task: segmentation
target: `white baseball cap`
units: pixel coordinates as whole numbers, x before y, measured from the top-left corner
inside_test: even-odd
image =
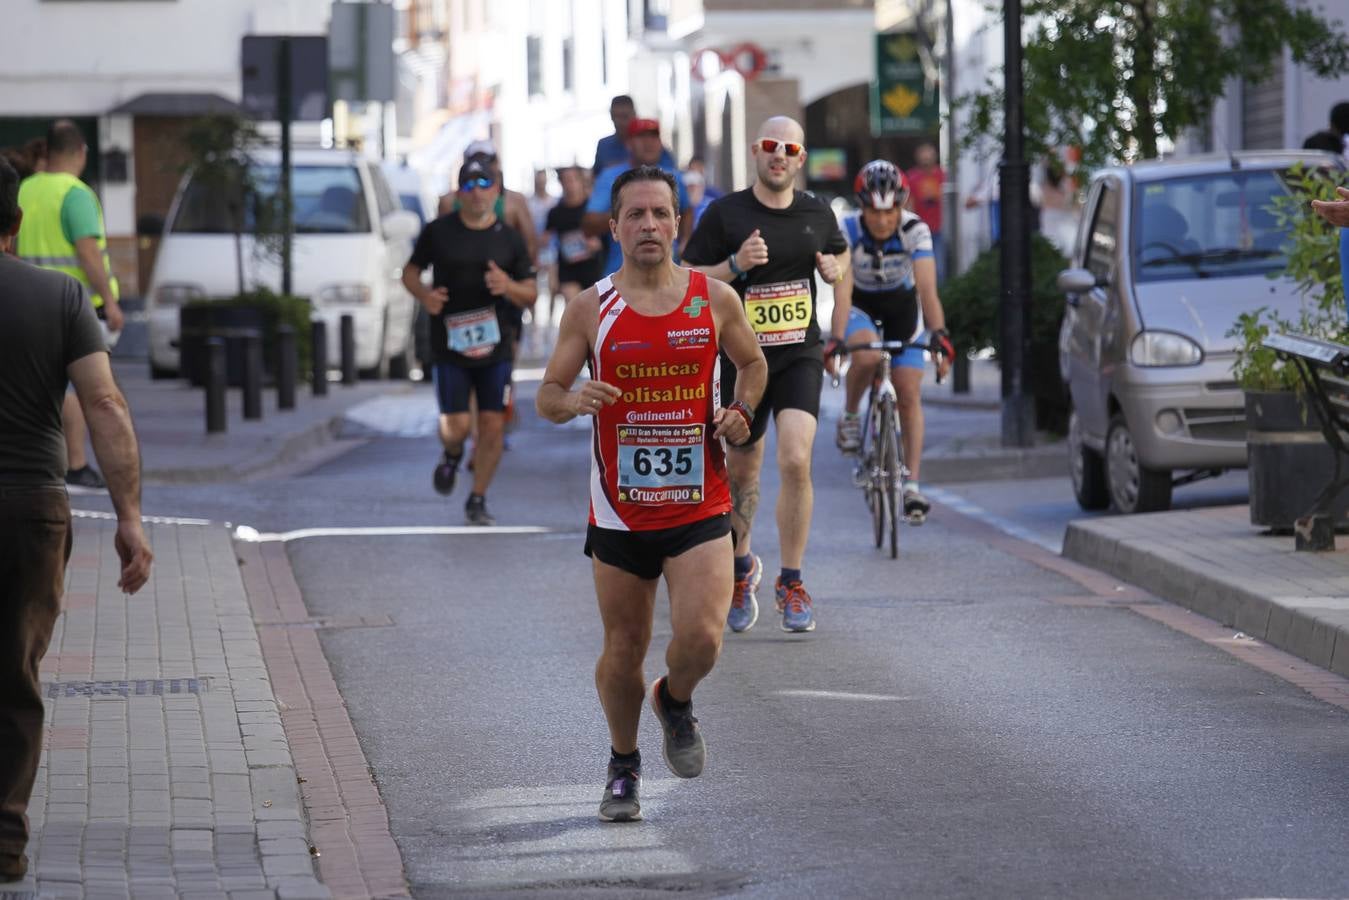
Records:
[[[493,144],[490,140],[475,140],[468,145],[464,152],[464,159],[470,159],[480,156],[495,158],[497,154],[496,150]]]

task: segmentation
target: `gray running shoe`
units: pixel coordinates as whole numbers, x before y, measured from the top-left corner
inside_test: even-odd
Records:
[[[491,526],[495,524],[495,520],[488,511],[485,505],[485,498],[475,495],[471,495],[465,506],[465,514],[467,523],[474,526]]]
[[[640,821],[642,817],[639,799],[640,772],[632,767],[609,762],[607,783],[599,808],[599,819],[608,822],[623,822]]]
[[[667,714],[660,699],[660,689],[667,677],[663,676],[653,684],[650,693],[650,703],[664,733],[663,754],[667,765],[674,774],[681,778],[693,778],[699,776],[705,764],[706,752],[705,742],[698,726],[698,720],[692,715],[691,706],[683,714]]]

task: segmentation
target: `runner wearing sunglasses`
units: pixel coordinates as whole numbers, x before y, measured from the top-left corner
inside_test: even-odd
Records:
[[[918,215],[903,208],[910,192],[899,169],[887,160],[872,160],[858,172],[853,188],[862,211],[843,221],[852,256],[852,265],[835,289],[835,318],[845,316],[844,341],[849,344],[879,340],[874,323],[880,319],[887,340],[912,340],[932,346],[939,375],[944,378],[953,354],[937,289],[933,242],[928,226]],[[903,511],[911,524],[923,524],[931,504],[921,492],[918,482],[924,427],[920,389],[925,362],[922,350],[911,348],[891,357],[891,379],[896,392],[904,462],[908,473],[903,485]],[[857,410],[881,355],[878,351],[856,351],[846,379],[846,407],[837,429],[837,446],[846,453],[858,450],[862,426]]]
[[[425,226],[403,271],[403,283],[430,315],[431,368],[440,408],[439,433],[444,451],[433,472],[433,486],[442,496],[451,494],[472,424],[469,399],[472,392],[477,402],[477,447],[473,476],[474,484],[465,506],[466,521],[473,525],[494,524],[484,499],[502,454],[505,419],[518,325],[514,312],[534,304],[537,292],[530,253],[522,236],[499,219],[495,211],[501,185],[492,170],[479,159],[471,159],[460,169],[458,208]],[[432,268],[433,287],[423,285],[420,274],[428,266]]]
[[[769,364],[769,383],[752,422],[749,444],[728,450],[728,467],[733,501],[732,522],[736,537],[735,582],[728,622],[734,632],[746,631],[756,622],[758,611],[756,591],[762,575],[762,561],[751,549],[751,530],[760,495],[759,481],[765,453],[763,440],[770,416],[777,424],[777,461],[781,486],[776,508],[781,568],[774,592],[784,631],[811,632],[815,625],[812,599],[803,586],[802,567],[813,508],[811,462],[823,377],[820,329],[816,315],[816,271],[826,283],[835,283],[848,266],[847,243],[828,204],[813,195],[795,189],[795,180],[807,157],[802,126],[788,117],[772,117],[765,122],[751,148],[758,178],[751,188],[729,194],[713,202],[702,215],[686,249],[684,260],[710,276],[734,285]],[[736,382],[732,368],[723,364],[722,398],[732,398]],[[841,333],[842,320],[832,333]]]

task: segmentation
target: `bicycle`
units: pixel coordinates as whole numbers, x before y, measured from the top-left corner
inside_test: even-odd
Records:
[[[838,362],[843,356],[859,350],[880,350],[881,357],[876,366],[868,393],[861,444],[855,452],[857,456],[853,477],[854,483],[863,490],[864,499],[872,517],[875,545],[879,550],[883,546],[887,519],[890,526],[890,556],[897,559],[899,519],[903,516],[899,493],[908,470],[904,466],[896,393],[890,377],[892,354],[912,348],[931,350],[928,344],[911,341],[885,341],[881,322],[875,323],[879,340],[840,346],[835,352],[836,365],[830,383],[837,388],[842,374]],[[920,512],[904,518],[911,525],[921,525],[924,519]]]

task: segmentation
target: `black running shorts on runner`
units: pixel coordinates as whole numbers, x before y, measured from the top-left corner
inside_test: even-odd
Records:
[[[584,550],[585,555],[644,579],[653,580],[662,575],[665,559],[679,555],[701,544],[729,535],[731,531],[730,513],[726,512],[691,524],[663,529],[640,531],[625,531],[589,525]]]
[[[799,409],[818,419],[824,372],[822,359],[817,356],[801,356],[787,364],[783,369],[770,373],[765,391],[751,426],[750,438],[743,446],[748,446],[761,439],[766,433],[770,416],[774,419],[783,409]],[[723,357],[721,394],[723,406],[734,400],[735,378],[735,366]]]

